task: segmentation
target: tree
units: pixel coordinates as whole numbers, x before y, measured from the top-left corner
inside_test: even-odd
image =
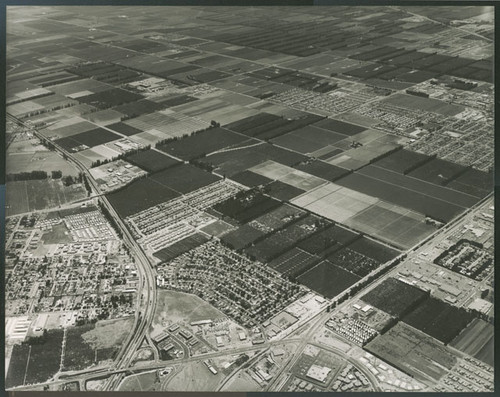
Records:
[[[58,170],[54,171],[52,171],[51,176],[52,174],[52,179],[60,179],[62,176],[62,171]]]

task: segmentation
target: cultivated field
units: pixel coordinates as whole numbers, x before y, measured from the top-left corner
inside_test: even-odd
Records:
[[[153,255],[159,259],[163,262],[167,262],[184,253],[208,241],[209,239],[207,236],[201,233],[196,233],[154,253]]]
[[[171,167],[175,165],[180,164],[180,162],[157,151],[153,150],[146,150],[133,155],[127,156],[126,160],[131,163],[141,168],[150,173],[158,172]]]
[[[108,198],[111,203],[120,216],[124,218],[161,203],[179,196],[180,194],[157,182],[149,178],[144,178],[136,181],[117,191],[111,193],[107,195]]]
[[[453,340],[473,319],[475,315],[462,308],[458,308],[447,303],[433,298],[429,298],[423,302],[415,309],[404,317],[403,321],[415,328],[420,330],[446,344]]]
[[[376,356],[393,365],[402,371],[420,380],[428,380],[429,378],[437,380],[446,374],[453,366],[456,362],[457,358],[450,349],[437,342],[432,338],[400,322],[383,335],[379,336],[365,346],[365,349]]]
[[[328,261],[323,261],[315,267],[298,277],[298,281],[303,284],[322,295],[330,299],[336,296],[357,282],[361,278],[335,265]]]
[[[494,326],[480,319],[475,319],[449,344],[459,350],[484,362],[489,365],[494,366]]]
[[[393,278],[388,278],[360,298],[361,300],[382,310],[399,319],[411,311],[420,304],[428,297],[428,293],[418,288]]]
[[[64,370],[81,370],[87,368],[95,362],[96,356],[95,351],[82,337],[83,334],[95,328],[94,324],[85,325],[76,327],[68,328],[66,338],[66,343],[64,351]]]

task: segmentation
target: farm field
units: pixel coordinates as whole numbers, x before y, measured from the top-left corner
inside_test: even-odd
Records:
[[[242,191],[235,196],[215,205],[213,209],[224,216],[232,218],[240,223],[245,223],[250,221],[279,206],[281,202],[263,195],[262,193],[257,190],[253,189],[248,191]]]
[[[363,301],[385,312],[398,319],[402,318],[428,298],[428,293],[414,286],[405,283],[399,280],[392,278],[388,278],[360,298]]]
[[[163,144],[157,148],[176,157],[186,160],[190,160],[201,157],[205,155],[242,142],[247,139],[245,137],[220,127],[216,127],[181,139]]]
[[[65,150],[73,152],[79,151],[81,146],[85,146],[85,149],[94,147],[111,141],[116,140],[122,137],[106,129],[102,128],[97,128],[91,130],[73,135],[72,136],[55,140],[56,144],[62,146]]]
[[[334,132],[349,136],[355,135],[367,129],[361,126],[334,119],[328,118],[315,123],[314,126],[318,127]]]
[[[195,233],[173,244],[152,254],[163,262],[167,262],[184,253],[208,241],[209,239],[207,236],[201,233]]]
[[[404,372],[420,380],[428,380],[428,378],[438,380],[444,375],[453,367],[457,360],[455,355],[450,349],[426,335],[400,322],[384,334],[377,337],[366,345],[365,349],[376,356],[388,362]]]
[[[9,388],[22,385],[24,384],[25,373],[27,365],[28,358],[30,354],[30,346],[25,344],[15,344],[13,348],[9,365],[6,375],[5,380],[5,387]]]
[[[453,190],[447,187],[441,186],[408,176],[399,174],[389,170],[382,169],[378,167],[370,165],[359,170],[358,173],[387,183],[399,186],[406,189],[411,190],[417,193],[421,193],[434,198],[451,203],[451,204],[463,207],[471,207],[479,201],[476,197]]]
[[[465,208],[440,199],[435,198],[428,195],[380,180],[358,173],[353,173],[335,182],[337,184],[361,193],[372,198],[374,197],[394,204],[405,208],[410,209],[443,222],[447,222],[457,215],[465,210]]]
[[[158,184],[166,187],[172,190],[182,194],[188,193],[217,181],[220,180],[220,177],[189,164],[183,164],[181,165],[158,172],[150,176],[150,179]]]
[[[485,197],[487,195],[492,191],[493,183],[493,174],[473,169],[470,169],[446,185],[446,187],[481,198]]]
[[[306,173],[273,161],[267,161],[249,169],[253,172],[257,173],[271,179],[280,181],[305,191],[309,191],[325,183],[325,180],[316,177]]]
[[[298,277],[298,281],[318,293],[330,299],[336,296],[360,280],[359,277],[325,260],[305,273]]]
[[[199,230],[203,231],[203,232],[216,237],[220,237],[234,230],[236,228],[235,227],[225,222],[220,220],[215,220],[217,221],[213,222]]]
[[[307,271],[319,261],[320,259],[298,248],[294,247],[269,263],[269,266],[281,273],[283,277],[290,277],[295,278]]]
[[[126,161],[137,166],[150,173],[158,172],[176,165],[181,163],[174,159],[163,154],[158,151],[150,149],[151,150],[142,151],[132,155],[126,157]]]
[[[425,217],[421,214],[415,212],[380,200],[379,202],[367,208],[363,211],[346,220],[344,224],[369,235],[376,237],[390,244],[403,249],[408,249],[416,244],[424,238],[436,231],[435,227],[425,223]]]
[[[302,171],[314,176],[333,182],[338,179],[348,174],[349,170],[333,165],[323,161],[317,160],[312,160],[314,161],[299,164],[294,167],[295,168]]]
[[[311,215],[305,217],[266,237],[266,239],[260,241],[245,250],[246,254],[264,263],[268,262],[295,246],[297,242],[311,234],[316,230],[318,218]]]
[[[258,141],[252,140],[240,148],[229,151],[213,154],[200,160],[203,162],[217,167],[219,172],[229,177],[251,168],[269,160],[291,167],[306,160],[306,156],[266,143],[257,144]]]
[[[40,131],[43,136],[54,139],[63,138],[67,138],[77,134],[89,131],[95,129],[96,125],[80,117],[76,116],[68,119],[64,119]]]
[[[251,188],[256,186],[265,185],[273,181],[272,180],[262,175],[253,172],[248,170],[247,170],[231,176],[230,179]]]
[[[33,384],[43,382],[47,380],[59,371],[60,360],[62,349],[63,330],[57,329],[48,330],[46,334],[42,339],[40,344],[31,344],[31,350],[27,367],[26,375],[26,384]]]
[[[326,229],[322,230],[299,242],[298,247],[314,255],[323,255],[331,253],[339,249],[343,246],[347,246],[357,239],[359,235],[338,225],[329,225]]]
[[[475,315],[462,308],[458,308],[447,303],[433,298],[429,298],[420,304],[412,311],[403,318],[403,322],[431,336],[445,344],[451,342],[473,319]]]
[[[465,109],[462,106],[452,105],[442,101],[430,98],[425,98],[412,95],[400,94],[398,93],[383,101],[383,102],[397,106],[404,107],[411,109],[418,109],[438,113],[447,116],[453,116],[460,113]]]
[[[336,155],[330,158],[324,160],[330,164],[351,170],[356,170],[365,166],[379,158],[397,149],[399,145],[395,143],[387,142],[385,136],[380,137],[364,144],[363,146],[355,148],[351,148],[350,140],[339,142],[338,147],[344,150],[341,154]]]
[[[369,274],[372,271],[378,268],[381,263],[350,248],[351,245],[335,252],[327,257],[328,260],[335,265],[356,275],[362,278]]]
[[[345,135],[331,131],[313,125],[309,125],[272,139],[272,142],[278,145],[306,154],[308,154],[318,150],[328,145],[332,145],[341,140],[345,139]]]
[[[144,114],[148,114],[160,110],[164,109],[164,106],[155,102],[145,99],[139,99],[139,100],[120,105],[113,108],[113,111],[116,111],[126,116],[126,118],[132,118],[140,116]]]
[[[484,362],[489,365],[494,366],[494,326],[480,319],[474,319],[449,345],[459,350]]]
[[[283,204],[276,208],[261,216],[260,216],[252,221],[251,224],[258,229],[264,232],[268,233],[281,228],[299,218],[305,217],[308,214],[302,210],[287,204]]]
[[[410,176],[439,185],[444,185],[459,175],[466,170],[466,167],[441,159],[434,159],[408,173]]]
[[[71,370],[81,370],[87,368],[95,362],[96,354],[95,350],[82,338],[82,334],[83,334],[95,328],[95,323],[81,326],[68,328],[66,338],[66,343],[64,351],[64,370],[70,371]]]
[[[245,224],[237,229],[226,234],[220,240],[226,245],[236,250],[240,250],[245,247],[252,243],[257,239],[265,235],[265,233],[249,224]]]
[[[8,182],[6,186],[6,200],[8,204],[6,207],[6,216],[29,212],[37,210],[41,210],[59,207],[70,202],[76,201],[87,197],[87,193],[85,189],[81,184],[77,184],[69,186],[64,186],[60,180],[37,181],[22,181]]]
[[[143,132],[143,131],[137,128],[135,128],[129,125],[122,122],[111,124],[106,127],[117,132],[124,135],[129,136]]]
[[[180,194],[165,186],[149,178],[144,178],[135,181],[123,188],[107,195],[107,197],[115,209],[122,218],[129,216],[151,207],[179,196]]]
[[[132,102],[139,100],[143,98],[141,95],[130,92],[122,89],[116,88],[110,89],[89,95],[78,97],[78,101],[101,109],[105,109],[127,103]]]
[[[406,174],[409,170],[417,168],[418,165],[429,161],[433,158],[423,154],[405,149],[401,149],[382,158],[376,161],[373,165],[379,167],[403,174]]]
[[[364,210],[379,201],[377,198],[356,191],[333,183],[328,183],[319,187],[291,200],[291,203],[339,223],[343,223],[348,219]]]
[[[397,256],[400,252],[375,241],[364,236],[361,238],[356,240],[351,244],[349,245],[349,249],[359,253],[381,263],[384,263],[392,259]]]
[[[288,201],[301,194],[306,191],[299,188],[283,182],[278,180],[277,180],[265,186],[265,190],[270,196],[278,200],[283,201]]]

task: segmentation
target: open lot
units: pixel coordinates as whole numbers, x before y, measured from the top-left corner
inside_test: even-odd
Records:
[[[181,368],[179,372],[175,374],[173,378],[168,384],[166,388],[167,391],[198,391],[215,390],[217,386],[225,376],[221,370],[215,375],[210,372],[206,365],[201,361],[186,364]]]
[[[73,176],[78,176],[78,171],[73,165],[66,161],[59,155],[55,152],[51,151],[41,151],[17,153],[12,153],[10,146],[6,158],[6,166],[7,174],[12,174],[24,172],[30,172],[36,170],[45,170],[50,175],[51,171],[61,171],[64,176],[70,175]]]
[[[120,385],[118,390],[124,392],[128,392],[157,391],[161,391],[159,378],[156,369],[155,371],[147,372],[136,375],[133,375],[126,378],[123,381]]]
[[[93,328],[82,334],[83,341],[88,344],[91,348],[95,350],[97,361],[100,362],[113,359],[119,350],[124,339],[132,329],[134,321],[133,317],[127,317],[115,319],[98,321]]]
[[[69,186],[64,186],[60,180],[50,180],[46,181],[24,181],[8,182],[6,189],[6,215],[9,216],[22,213],[53,208],[87,197],[87,193],[85,189],[81,184],[77,184]]]
[[[157,290],[157,308],[156,306],[153,322],[153,326],[160,326],[164,327],[174,323],[181,323],[188,326],[191,322],[210,319],[215,320],[226,316],[221,312],[195,295],[179,292],[164,290]]]

